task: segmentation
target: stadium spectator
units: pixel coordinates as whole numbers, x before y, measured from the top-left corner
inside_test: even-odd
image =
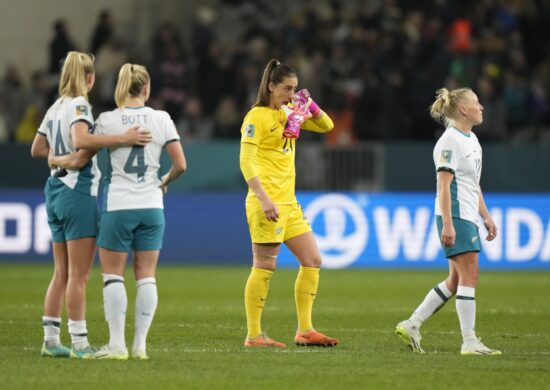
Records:
[[[0,98],[4,103],[5,109],[4,114],[9,136],[8,137],[11,143],[16,140],[15,134],[16,129],[26,110],[25,104],[26,100],[26,92],[24,86],[24,82],[18,69],[14,65],[9,65],[7,68],[2,80],[0,82]]]
[[[113,36],[113,26],[111,14],[109,10],[102,10],[99,15],[98,21],[95,27],[92,37],[90,45],[90,52],[94,54],[97,59],[99,51]]]
[[[10,141],[10,137],[9,128],[7,124],[6,117],[6,113],[5,104],[1,96],[0,98],[0,144],[4,144],[9,142]]]
[[[461,355],[500,355],[501,351],[492,349],[484,345],[476,336],[475,329],[476,311],[475,290],[478,278],[478,254],[482,248],[478,228],[480,214],[488,233],[486,240],[491,241],[496,238],[497,228],[490,215],[479,184],[482,166],[482,149],[472,128],[482,123],[484,110],[475,93],[470,88],[463,88],[450,91],[443,87],[437,91],[437,98],[431,107],[430,116],[447,127],[434,148],[433,157],[437,173],[437,193],[435,205],[435,211],[437,227],[445,257],[449,259],[449,276],[430,291],[408,320],[400,322],[397,326],[395,332],[399,337],[413,352],[422,353],[420,329],[421,325],[441,308],[456,293],[456,309],[459,319],[463,342],[461,349]]]
[[[59,74],[61,71],[62,61],[67,55],[69,51],[75,50],[75,45],[69,35],[67,26],[65,21],[61,19],[54,22],[54,39],[50,42],[49,53],[49,74]]]
[[[42,356],[83,358],[96,351],[88,342],[86,319],[86,286],[96,249],[97,228],[99,217],[96,201],[99,174],[95,162],[90,160],[95,153],[84,150],[74,153],[77,149],[94,148],[127,144],[142,144],[150,139],[150,135],[138,132],[136,128],[130,129],[121,136],[104,136],[92,135],[89,131],[93,126],[92,112],[87,97],[95,82],[93,56],[77,52],[69,52],[63,66],[59,86],[59,98],[46,113],[33,142],[31,150],[32,157],[46,157],[50,155],[49,163],[58,167],[48,179],[45,190],[48,221],[52,235],[55,272],[45,297],[43,322],[44,332],[44,342],[41,352]],[[61,310],[64,297],[67,305],[68,325],[72,346],[71,350],[60,343]],[[71,164],[65,166],[67,158],[71,160]]]
[[[187,141],[199,140],[203,140],[211,138],[214,130],[214,119],[210,116],[205,116],[199,98],[192,96],[188,98],[187,103],[183,106],[181,114],[176,126],[180,133],[185,135]]]
[[[152,98],[176,120],[188,95],[198,96],[205,115],[214,115],[223,96],[232,96],[236,103],[236,115],[242,116],[253,102],[256,84],[267,58],[282,56],[294,64],[316,98],[328,110],[354,112],[353,139],[414,140],[432,140],[438,127],[424,114],[431,101],[431,91],[440,85],[455,87],[451,82],[477,88],[482,77],[491,78],[493,100],[505,104],[506,120],[486,124],[504,124],[505,128],[495,129],[493,141],[536,140],[550,129],[547,121],[541,121],[541,91],[549,90],[550,74],[541,70],[550,60],[550,42],[542,38],[550,35],[550,8],[546,3],[534,0],[519,1],[408,2],[400,0],[308,2],[298,3],[285,0],[280,3],[227,1],[218,2],[215,6],[198,6],[195,24],[180,30],[171,22],[162,23],[153,36],[149,60],[154,89]],[[56,23],[55,56],[50,61],[50,71],[57,73],[60,60],[73,45],[68,37],[63,20]],[[18,122],[9,126],[12,135]],[[147,54],[136,52],[137,57]],[[238,135],[237,126],[232,131]]]
[[[314,329],[312,323],[312,306],[318,287],[321,256],[311,229],[296,199],[294,191],[295,172],[294,161],[296,142],[301,128],[325,134],[333,128],[332,121],[309,96],[306,89],[295,93],[298,82],[296,72],[289,66],[272,59],[266,65],[259,88],[256,102],[244,119],[241,129],[240,167],[249,188],[246,204],[246,211],[252,243],[253,266],[245,287],[245,304],[247,320],[247,336],[244,343],[245,347],[271,347],[284,348],[286,344],[275,341],[261,331],[261,316],[281,245],[283,241],[301,263],[295,286],[295,296],[298,324],[295,343],[301,346],[337,346],[340,340],[326,336]],[[293,102],[292,108],[286,105]]]
[[[162,109],[168,112],[173,120],[177,122],[190,90],[191,82],[192,78],[190,65],[186,58],[185,51],[180,35],[174,24],[166,22],[161,24],[153,36],[152,45],[151,72],[151,81],[155,88],[153,91],[152,100],[157,100],[157,97],[161,103]]]
[[[101,112],[112,109],[116,106],[113,98],[118,74],[120,67],[127,62],[129,55],[126,45],[120,40],[116,38],[112,38],[103,45],[99,50],[99,55],[96,59],[96,87],[91,97],[95,102],[95,108],[97,112]]]
[[[238,115],[237,103],[234,98],[227,96],[228,97],[223,97],[219,104],[215,114],[214,125],[214,134],[216,138],[237,139],[239,134],[233,130],[240,125],[241,119]]]

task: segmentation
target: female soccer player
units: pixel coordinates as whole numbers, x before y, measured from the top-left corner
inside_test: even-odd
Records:
[[[122,134],[129,125],[139,124],[152,133],[152,142],[143,147],[109,148],[109,170],[105,178],[104,202],[99,231],[98,244],[104,284],[103,294],[105,314],[110,334],[110,342],[90,358],[124,360],[129,359],[125,339],[125,317],[127,305],[127,298],[124,282],[124,273],[129,250],[134,250],[134,270],[137,287],[135,310],[135,335],[132,347],[132,357],[138,359],[148,359],[146,351],[146,338],[156,310],[158,300],[155,273],[164,233],[163,195],[168,185],[186,170],[186,162],[176,127],[168,114],[145,106],[150,94],[150,77],[145,67],[133,64],[126,64],[121,67],[114,97],[118,108],[100,115],[96,123],[96,133],[107,135]],[[173,162],[170,170],[159,180],[158,173],[163,147]]]
[[[44,342],[41,352],[42,356],[81,358],[95,351],[88,343],[85,315],[85,299],[86,285],[94,256],[98,221],[98,214],[96,201],[98,174],[95,162],[89,160],[94,154],[89,154],[79,161],[81,169],[65,171],[53,171],[46,184],[45,192],[48,221],[52,233],[54,262],[54,273],[45,297],[43,322],[44,332]],[[33,142],[31,150],[32,157],[47,157],[51,148],[54,155],[65,155],[89,144],[92,136],[89,132],[93,124],[91,109],[87,96],[95,81],[93,56],[77,52],[69,52],[64,62],[59,85],[60,98],[49,108]],[[114,145],[127,143],[132,144],[140,144],[147,141],[148,135],[139,133],[136,129],[131,129],[119,137],[96,137],[91,144]],[[63,346],[60,341],[61,311],[64,297],[66,297],[69,333],[71,334],[72,349]]]
[[[249,188],[246,204],[246,211],[252,243],[253,266],[245,287],[245,302],[248,333],[244,343],[245,347],[259,347],[263,346],[285,348],[285,344],[275,341],[261,331],[261,315],[267,296],[270,279],[276,267],[276,261],[282,241],[291,250],[301,264],[295,286],[295,298],[298,320],[298,327],[294,342],[301,346],[337,346],[339,340],[326,336],[313,328],[311,314],[318,285],[321,256],[311,229],[295,196],[295,145],[301,129],[324,133],[333,129],[333,121],[311,99],[306,89],[295,94],[298,83],[296,72],[289,66],[272,59],[265,68],[260,85],[256,102],[245,118],[241,130],[240,167]]]
[[[460,323],[463,340],[461,355],[500,355],[502,352],[487,347],[475,335],[475,317],[476,313],[475,292],[478,276],[478,256],[481,246],[478,230],[478,217],[481,216],[488,233],[486,240],[491,241],[497,236],[497,228],[487,209],[479,183],[482,165],[482,150],[477,138],[472,131],[473,126],[481,124],[483,120],[483,108],[474,92],[466,87],[450,91],[443,88],[438,90],[435,102],[431,105],[431,115],[435,120],[444,124],[447,128],[436,144],[433,154],[437,175],[437,195],[435,205],[436,221],[445,255],[449,260],[449,276],[430,291],[409,319],[399,323],[395,331],[399,338],[415,352],[424,353],[420,345],[421,336],[419,331],[421,324],[429,318],[438,310],[456,293],[456,308]]]

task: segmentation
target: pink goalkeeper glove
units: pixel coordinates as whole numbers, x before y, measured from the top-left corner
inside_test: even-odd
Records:
[[[311,116],[311,114],[307,106],[305,106],[299,102],[295,102],[291,112],[287,118],[287,123],[285,128],[283,131],[283,137],[293,139],[299,138],[301,125]]]
[[[316,117],[321,113],[321,109],[319,107],[311,98],[309,91],[307,89],[303,89],[299,91],[293,96],[293,98],[295,102],[299,102],[303,105],[305,106],[310,101],[309,110],[311,112],[312,116]]]

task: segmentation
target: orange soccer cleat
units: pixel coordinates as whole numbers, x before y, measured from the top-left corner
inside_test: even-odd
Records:
[[[262,333],[256,337],[252,339],[246,339],[244,343],[245,348],[246,347],[267,347],[282,348],[286,348],[286,345],[284,343],[278,342],[268,337],[266,333]]]
[[[298,346],[310,346],[333,347],[339,345],[339,340],[334,338],[329,337],[313,329],[307,332],[301,333],[297,331],[295,338],[295,344]]]

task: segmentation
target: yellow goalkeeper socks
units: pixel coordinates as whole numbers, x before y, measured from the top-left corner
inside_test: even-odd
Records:
[[[247,281],[245,289],[245,304],[247,320],[248,338],[251,339],[257,337],[261,332],[261,318],[262,312],[267,296],[270,278],[272,277],[273,271],[253,267]]]
[[[319,268],[307,267],[301,266],[295,284],[295,297],[298,322],[298,330],[302,332],[310,331],[313,327],[312,322],[312,310],[313,304],[317,291],[319,280]]]

